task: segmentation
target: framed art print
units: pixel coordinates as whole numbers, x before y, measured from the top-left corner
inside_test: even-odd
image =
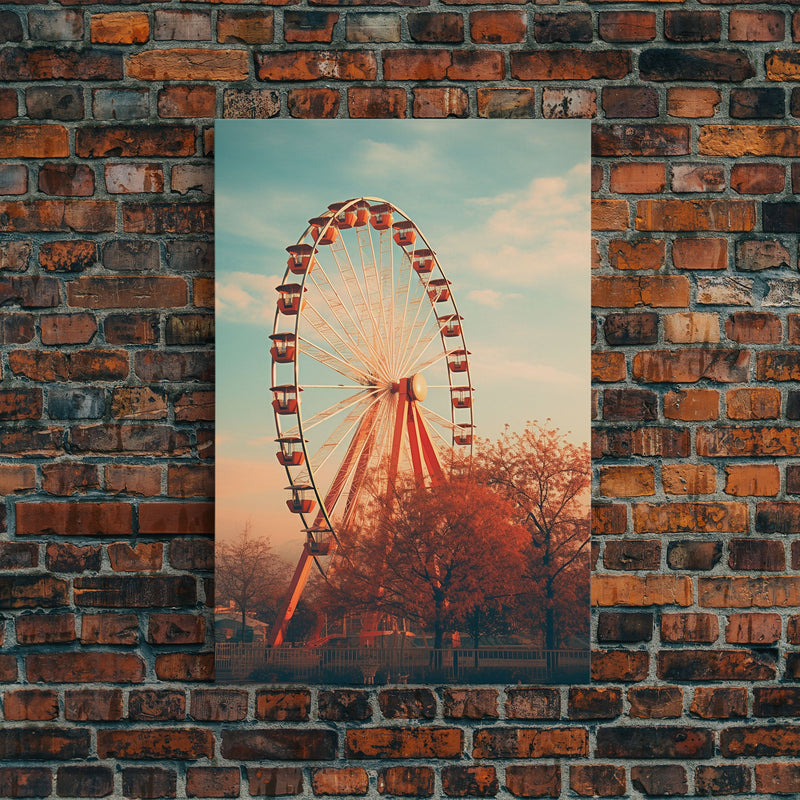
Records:
[[[583,121],[363,121],[219,120],[215,126],[217,335],[216,502],[216,672],[218,679],[349,684],[426,683],[579,683],[588,680],[589,649],[589,176],[589,124]]]

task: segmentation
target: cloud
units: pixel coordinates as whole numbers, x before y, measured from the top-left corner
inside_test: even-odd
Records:
[[[500,292],[492,289],[483,289],[481,290],[471,290],[468,294],[469,299],[479,304],[487,306],[494,309],[500,309],[508,299],[522,296],[517,293]]]
[[[503,358],[500,352],[495,352],[493,357],[486,357],[490,354],[486,351],[477,356],[473,356],[470,362],[470,369],[473,375],[486,376],[488,384],[492,376],[502,376],[506,379],[511,378],[513,382],[524,381],[539,384],[546,384],[566,386],[582,386],[585,382],[584,376],[565,370],[546,363],[516,359]],[[475,381],[477,385],[481,381]]]
[[[363,141],[361,157],[355,169],[364,177],[374,180],[397,179],[398,174],[425,175],[427,181],[436,180],[436,176],[441,174],[444,167],[442,152],[430,142],[421,140],[405,147],[396,144],[367,139]]]
[[[473,276],[523,287],[564,279],[565,274],[571,277],[588,274],[590,255],[589,195],[585,164],[579,164],[566,176],[535,177],[524,189],[516,192],[505,192],[492,197],[473,198],[470,203],[477,218],[468,229],[445,240],[438,249],[444,263],[455,263],[465,266]],[[484,289],[475,300],[491,306],[489,291]]]
[[[225,273],[215,283],[217,315],[229,322],[250,323],[271,323],[275,312],[277,297],[275,290],[283,278],[276,275],[263,275],[241,271]]]

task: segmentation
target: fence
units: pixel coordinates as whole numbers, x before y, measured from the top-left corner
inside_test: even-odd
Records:
[[[436,680],[444,682],[484,682],[488,680],[533,683],[568,683],[588,680],[589,650],[544,650],[518,646],[474,648],[440,649],[421,647],[398,648],[364,647],[268,648],[262,643],[217,643],[216,648],[216,676],[223,680],[295,681],[370,684],[404,683]]]

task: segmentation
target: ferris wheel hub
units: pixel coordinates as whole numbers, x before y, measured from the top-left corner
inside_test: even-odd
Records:
[[[412,399],[422,402],[426,398],[428,389],[426,380],[422,373],[415,373],[408,381],[409,394]]]

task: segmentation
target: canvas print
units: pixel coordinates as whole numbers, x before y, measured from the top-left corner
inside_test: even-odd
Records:
[[[226,120],[216,123],[217,414],[216,419],[216,674],[218,679],[344,684],[471,683],[574,683],[588,680],[589,652],[589,176],[589,125],[583,121],[359,121]]]

